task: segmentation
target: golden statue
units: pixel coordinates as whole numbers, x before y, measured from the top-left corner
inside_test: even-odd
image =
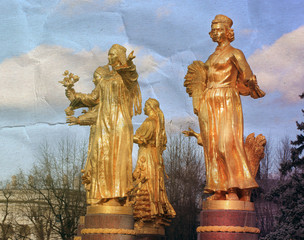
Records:
[[[71,102],[69,109],[67,122],[71,125],[75,124],[84,125],[91,125],[90,137],[88,155],[86,165],[83,171],[83,182],[87,191],[87,203],[91,205],[97,204],[110,205],[125,204],[129,190],[132,186],[132,157],[133,133],[132,116],[141,113],[141,96],[136,68],[132,61],[135,57],[132,52],[126,58],[126,48],[115,43],[110,49],[108,53],[108,65],[96,68],[93,78],[95,88],[90,94],[76,93],[73,87],[67,87],[66,91],[66,95]],[[71,110],[75,109],[81,107],[89,107],[89,111],[78,117],[71,116]]]
[[[145,103],[144,112],[148,117],[137,130],[133,139],[139,146],[137,165],[133,173],[133,178],[135,183],[139,183],[139,187],[135,193],[134,208],[134,216],[137,228],[142,229],[148,226],[161,227],[164,225],[168,225],[168,223],[176,214],[168,199],[166,192],[164,181],[164,164],[162,154],[166,147],[167,139],[165,129],[164,115],[159,106],[159,102],[155,99],[149,98]]]
[[[263,157],[263,152],[266,141],[263,135],[255,136],[251,134],[244,147],[243,128],[243,116],[240,95],[249,95],[253,98],[258,98],[262,97],[266,94],[261,90],[257,84],[256,76],[252,72],[242,51],[231,46],[230,44],[234,39],[234,33],[232,27],[233,21],[225,15],[217,15],[212,22],[210,36],[214,42],[219,43],[215,51],[208,59],[205,63],[199,61],[195,61],[189,66],[184,85],[187,89],[187,93],[193,98],[193,109],[199,120],[200,133],[195,133],[192,129],[182,132],[187,136],[195,136],[199,144],[204,147],[206,170],[206,181],[205,192],[214,194],[207,200],[239,200],[250,201],[250,195],[251,189],[259,187],[254,178],[259,162]]]

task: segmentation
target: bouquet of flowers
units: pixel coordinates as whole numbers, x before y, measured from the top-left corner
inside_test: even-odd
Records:
[[[78,76],[71,73],[67,70],[63,73],[63,76],[65,76],[63,80],[58,82],[61,83],[65,88],[66,86],[66,92],[69,91],[74,91],[73,87],[76,82],[79,81],[79,77]],[[65,109],[65,112],[67,116],[71,116],[74,115],[74,108],[70,105],[69,107]]]

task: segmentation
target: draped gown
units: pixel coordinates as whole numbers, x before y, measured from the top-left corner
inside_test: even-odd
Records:
[[[139,86],[137,81],[138,75],[136,71],[135,65],[132,64],[128,69],[124,69],[120,71],[110,71],[109,66],[104,66],[105,72],[94,90],[89,94],[76,93],[75,98],[81,101],[82,104],[90,107],[94,106],[98,108],[96,124],[94,132],[91,131],[90,143],[84,176],[86,176],[90,182],[86,187],[87,191],[87,204],[96,204],[108,199],[126,197],[128,191],[132,186],[132,157],[133,135],[133,127],[132,123],[133,109],[135,114],[140,113],[141,98]]]
[[[146,221],[152,220],[159,216],[167,218],[173,218],[176,214],[168,199],[164,182],[164,169],[162,155],[167,139],[165,135],[162,137],[160,146],[157,146],[157,135],[160,135],[158,129],[159,129],[157,117],[148,117],[136,131],[135,136],[145,143],[139,144],[138,159],[136,167],[133,174],[135,180],[146,178],[148,180],[142,184],[140,189],[136,193],[134,208],[134,218]]]
[[[251,175],[248,165],[248,160],[244,149],[243,128],[243,115],[239,91],[238,87],[244,85],[244,81],[253,75],[243,53],[239,50],[229,45],[222,48],[217,47],[216,51],[209,57],[205,64],[207,71],[207,85],[200,102],[198,114],[201,134],[205,157],[206,169],[206,183],[205,192],[226,191],[230,188],[251,189],[259,186]]]

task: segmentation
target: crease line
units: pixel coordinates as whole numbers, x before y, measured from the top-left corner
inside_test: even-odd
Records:
[[[68,124],[65,122],[57,122],[53,123],[45,122],[38,122],[36,123],[24,125],[11,125],[11,126],[9,125],[0,127],[0,129],[4,129],[17,128],[23,128],[32,126],[41,125],[47,125],[51,126],[62,125]]]

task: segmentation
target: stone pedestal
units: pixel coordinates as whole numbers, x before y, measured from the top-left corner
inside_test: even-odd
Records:
[[[146,222],[143,225],[139,226],[137,224],[135,225],[136,237],[135,239],[138,240],[165,240],[165,230],[164,226],[160,225],[156,225],[152,223]]]
[[[77,230],[77,236],[81,236],[81,231],[84,227],[85,221],[85,216],[80,216]]]
[[[74,240],[82,240],[81,235],[81,231],[84,227],[85,220],[85,216],[80,216],[77,229],[77,234],[74,238]]]
[[[84,240],[135,240],[135,235],[133,214],[132,207],[120,206],[101,206],[89,206],[87,209],[87,213],[84,220],[84,226],[81,232],[81,239]]]
[[[215,240],[213,239],[222,240],[258,240],[259,229],[256,228],[256,214],[254,208],[254,204],[250,202],[237,201],[223,200],[215,200],[213,201],[205,201],[203,204],[203,210],[200,215],[200,227],[197,228],[198,236],[198,240]]]
[[[147,234],[143,235],[137,235],[135,239],[138,240],[166,240],[166,237],[162,235],[152,235]]]

